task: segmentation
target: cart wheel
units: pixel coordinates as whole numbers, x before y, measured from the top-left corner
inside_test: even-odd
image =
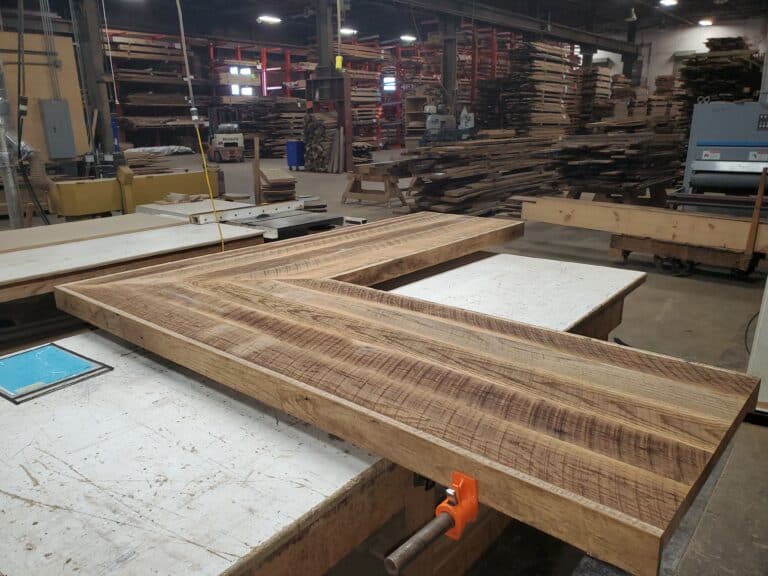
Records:
[[[629,264],[628,263],[629,256],[631,255],[631,251],[629,250],[622,250],[621,254],[624,266],[625,265]]]
[[[658,272],[665,274],[679,276],[690,275],[693,269],[693,263],[689,261],[684,262],[676,258],[662,257],[654,254],[654,263]]]

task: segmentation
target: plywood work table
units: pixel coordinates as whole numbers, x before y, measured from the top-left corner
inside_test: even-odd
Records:
[[[4,471],[0,476],[0,531],[10,536],[0,540],[0,573],[59,574],[63,566],[84,576],[105,571],[116,576],[136,574],[220,573],[319,576],[406,504],[418,508],[410,518],[410,530],[426,520],[431,508],[429,493],[411,487],[411,473],[263,405],[227,395],[204,379],[98,331],[63,339],[59,344],[113,366],[113,372],[19,406],[0,401],[0,419],[12,433],[0,450]],[[575,299],[594,314],[642,280],[642,273],[587,266],[592,273],[612,278],[598,291],[583,281],[584,266],[505,255],[489,258],[502,260],[508,272],[551,266],[570,290],[557,290],[545,301],[536,292],[542,276],[510,274],[474,278],[472,289],[461,287],[471,310],[481,301],[483,312],[557,328],[575,325],[583,319],[580,309],[561,305]],[[491,290],[515,294],[516,307],[497,299],[497,309],[476,296]],[[456,286],[444,284],[419,297],[442,301],[451,297]],[[475,276],[475,264],[462,264],[451,269],[460,278],[467,270]],[[456,575],[475,557],[470,555],[464,563],[456,561]],[[495,527],[479,526],[478,533]]]
[[[67,233],[69,229],[83,229],[79,222],[55,225],[57,242],[40,244],[49,234],[45,226],[23,231],[23,241],[33,247],[0,252],[0,303],[52,292],[54,287],[61,283],[207,254],[218,251],[220,241],[217,228],[215,224],[194,225],[175,218],[144,214],[129,215],[133,220],[160,225],[151,229],[132,230],[124,226],[126,216],[100,219],[95,223],[86,225],[88,236],[77,241]],[[221,228],[227,249],[235,249],[262,243],[262,230],[223,224]],[[113,233],[105,236],[113,219],[114,223]],[[0,232],[0,242],[3,234],[14,235],[17,231]]]

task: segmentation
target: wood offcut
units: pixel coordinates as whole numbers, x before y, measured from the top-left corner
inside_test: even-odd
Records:
[[[57,287],[57,304],[64,310],[181,365],[377,453],[407,468],[445,484],[454,469],[477,477],[481,502],[572,544],[601,559],[641,576],[657,575],[661,547],[683,515],[745,413],[754,406],[758,380],[748,376],[392,294],[365,287],[515,238],[523,232],[519,222],[429,213],[413,215],[371,224]]]

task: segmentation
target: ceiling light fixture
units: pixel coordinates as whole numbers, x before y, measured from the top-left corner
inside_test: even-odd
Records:
[[[350,27],[344,27],[340,28],[339,33],[343,36],[352,36],[357,34],[359,32],[355,29]]]
[[[709,18],[705,18],[698,21],[699,26],[704,26],[704,27],[713,25],[713,20]]]
[[[417,37],[411,34],[404,34],[400,36],[400,40],[404,42],[415,42],[417,39]]]
[[[678,0],[660,0],[659,4],[662,6],[667,7],[675,6],[678,4]]]
[[[257,22],[261,24],[266,24],[273,25],[280,24],[282,20],[278,17],[269,15],[262,15],[257,18]]]

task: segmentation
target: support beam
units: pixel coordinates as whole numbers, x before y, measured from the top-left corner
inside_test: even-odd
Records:
[[[535,33],[546,37],[582,45],[592,45],[597,48],[622,54],[638,54],[638,47],[628,42],[607,37],[592,32],[548,22],[495,7],[482,4],[466,3],[459,0],[394,0],[395,3],[442,14],[448,14],[519,31]]]
[[[107,89],[101,26],[99,17],[100,9],[96,0],[75,0],[73,19],[77,19],[82,43],[80,53],[84,61],[82,66],[85,76],[82,80],[89,95],[89,99],[98,110],[98,119],[97,132],[102,149],[106,153],[112,153],[114,149],[109,98]]]
[[[333,35],[333,30],[330,5],[328,0],[318,0],[316,6],[316,31],[318,47],[318,68],[327,73],[334,68],[332,47]]]
[[[452,16],[448,16],[441,19],[441,31],[443,39],[442,74],[442,80],[444,91],[444,101],[451,113],[455,113],[455,107],[457,92],[457,63],[458,59],[457,50],[457,40],[458,18]]]

